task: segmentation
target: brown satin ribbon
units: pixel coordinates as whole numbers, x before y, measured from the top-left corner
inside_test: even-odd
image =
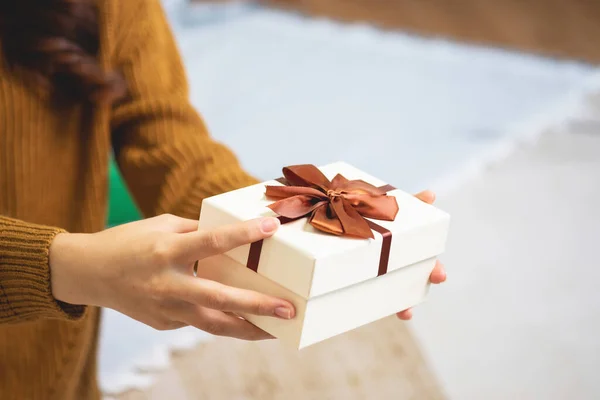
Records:
[[[266,185],[266,196],[277,201],[267,206],[278,215],[289,218],[308,217],[308,223],[317,229],[330,234],[360,238],[374,238],[373,233],[367,222],[366,218],[393,221],[398,211],[398,205],[396,199],[380,189],[362,180],[348,180],[339,173],[330,181],[316,166],[309,164],[284,167],[283,174],[289,185],[278,186]]]
[[[383,238],[378,271],[378,276],[386,274],[388,268],[392,239],[392,232],[386,228],[377,224],[370,220],[366,220],[369,228],[381,234]],[[257,272],[264,240],[260,240],[251,244],[247,263],[247,267],[255,272]],[[280,216],[278,218],[282,225],[304,218],[306,216],[302,216],[295,218],[288,218]],[[379,187],[378,189],[385,193],[396,189],[390,184]],[[290,183],[284,178],[278,178],[277,181],[287,186]]]
[[[390,254],[392,239],[392,233],[387,229],[369,220],[368,221],[370,228],[376,231],[381,234],[383,238],[378,271],[378,276],[386,274],[388,267]]]

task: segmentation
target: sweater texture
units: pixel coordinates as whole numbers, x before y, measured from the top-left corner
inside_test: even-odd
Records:
[[[104,0],[99,2],[100,44],[99,62],[107,70],[118,69],[124,74],[128,87],[128,97],[111,106],[96,106],[85,103],[60,105],[53,102],[49,93],[34,90],[0,64],[0,399],[96,399],[100,397],[96,379],[97,350],[100,309],[60,303],[51,294],[51,273],[48,262],[49,246],[59,232],[93,233],[104,229],[107,207],[109,161],[112,153],[138,206],[145,217],[166,213],[197,219],[203,198],[256,183],[255,179],[243,171],[238,161],[229,149],[211,139],[202,120],[189,101],[187,80],[178,50],[159,0]]]

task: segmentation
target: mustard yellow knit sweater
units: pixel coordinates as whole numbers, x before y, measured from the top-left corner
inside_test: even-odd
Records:
[[[96,380],[97,344],[100,311],[94,308],[58,303],[50,291],[51,272],[48,265],[48,250],[53,237],[63,229],[72,232],[94,232],[104,229],[107,205],[107,181],[110,155],[113,150],[125,179],[144,215],[149,216],[167,212],[194,219],[198,217],[202,198],[255,183],[254,179],[243,171],[234,155],[225,147],[211,140],[201,119],[189,102],[186,78],[179,54],[159,0],[104,0],[100,3],[101,47],[99,60],[106,69],[118,68],[125,74],[130,93],[125,102],[113,107],[94,107],[83,105],[60,107],[50,101],[48,93],[31,91],[0,66],[0,399],[99,399]]]

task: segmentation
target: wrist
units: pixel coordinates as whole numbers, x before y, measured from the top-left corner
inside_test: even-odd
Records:
[[[56,235],[50,246],[49,255],[49,260],[51,287],[52,293],[55,299],[62,302],[75,305],[99,305],[97,299],[96,291],[92,283],[94,280],[91,266],[86,262],[87,244],[90,235],[82,234],[61,233]]]

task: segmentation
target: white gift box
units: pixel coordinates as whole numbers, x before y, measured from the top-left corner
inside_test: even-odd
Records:
[[[296,306],[296,317],[291,320],[251,315],[241,315],[247,320],[289,345],[299,349],[351,330],[416,305],[426,298],[430,284],[429,277],[437,257],[444,251],[449,227],[450,215],[400,190],[391,190],[387,195],[395,196],[400,209],[394,221],[370,220],[393,233],[386,273],[378,276],[383,240],[383,235],[374,231],[375,239],[359,239],[333,235],[316,230],[304,218],[282,225],[274,236],[263,241],[257,272],[247,267],[250,245],[239,247],[221,256],[214,257],[200,264],[198,272],[199,276],[215,280],[228,285],[257,291],[289,300]],[[277,216],[267,206],[275,201],[265,196],[265,187],[283,185],[275,180],[208,198],[203,201],[200,217],[199,229],[204,230],[264,216]],[[387,184],[345,163],[335,163],[319,168],[330,180],[338,173],[350,180],[360,179],[378,187]]]

